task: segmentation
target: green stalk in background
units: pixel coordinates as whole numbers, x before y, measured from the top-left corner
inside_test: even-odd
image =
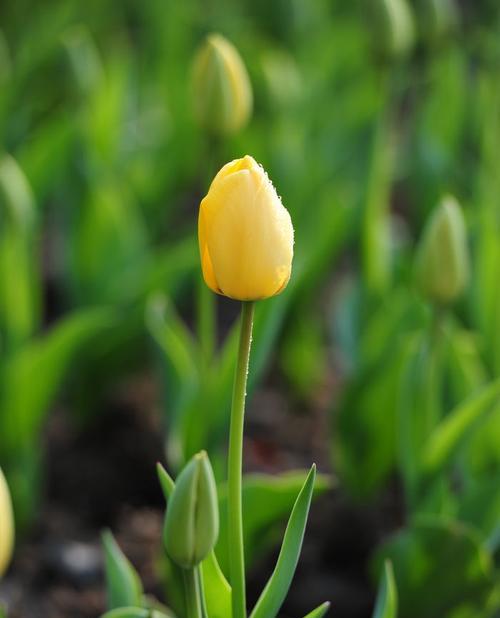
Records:
[[[228,505],[230,578],[232,589],[232,596],[233,618],[246,618],[245,568],[244,559],[242,508],[242,462],[244,419],[246,388],[251,344],[254,309],[254,301],[242,302],[241,329],[231,411],[228,470]]]
[[[197,281],[197,331],[200,344],[202,366],[205,373],[208,367],[213,360],[216,346],[216,298],[211,291],[206,285],[201,274]],[[213,135],[207,135],[206,140],[208,168],[207,176],[204,180],[209,188],[209,186],[219,167],[219,161],[222,141]]]

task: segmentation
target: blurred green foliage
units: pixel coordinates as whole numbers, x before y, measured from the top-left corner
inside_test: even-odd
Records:
[[[81,422],[95,414],[111,386],[135,369],[155,364],[164,387],[166,458],[176,470],[200,448],[207,448],[220,478],[236,338],[234,326],[223,345],[216,345],[215,309],[200,296],[196,233],[197,206],[216,167],[247,152],[264,164],[291,214],[297,234],[293,279],[284,294],[258,306],[250,390],[277,358],[291,398],[307,404],[313,399],[333,355],[338,373],[332,398],[332,457],[343,488],[359,500],[375,500],[395,478],[401,483],[405,506],[405,527],[383,545],[375,562],[392,559],[401,616],[493,616],[499,607],[497,574],[500,521],[500,274],[500,177],[497,164],[500,139],[500,9],[496,0],[379,0],[247,1],[151,0],[142,3],[63,0],[17,0],[0,6],[0,463],[10,481],[19,521],[27,518],[40,485],[41,432],[54,400],[72,368],[66,406]],[[215,142],[193,120],[189,73],[194,52],[205,34],[219,31],[236,45],[248,68],[254,92],[254,115],[245,130]],[[471,255],[471,284],[457,304],[441,313],[416,295],[413,278],[415,249],[428,216],[445,193],[453,194],[464,209]]]

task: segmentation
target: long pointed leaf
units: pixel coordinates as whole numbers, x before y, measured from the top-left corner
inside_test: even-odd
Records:
[[[111,532],[107,531],[103,533],[102,538],[105,556],[105,567],[108,599],[107,603],[109,610],[130,606],[142,605],[143,592],[141,582],[137,573],[116,542]]]
[[[101,618],[174,618],[173,614],[169,614],[156,610],[146,609],[135,607],[123,607],[106,612]]]
[[[175,487],[174,481],[162,465],[161,463],[157,463],[157,472],[160,483],[165,499],[167,502],[173,491]]]
[[[322,618],[326,613],[330,607],[330,602],[325,602],[315,609],[306,615],[304,618]]]
[[[292,511],[285,533],[281,549],[276,566],[252,613],[250,618],[275,618],[287,594],[295,572],[301,549],[312,496],[317,467],[313,465],[299,494]]]
[[[250,570],[257,560],[266,553],[282,539],[283,523],[287,521],[300,491],[309,472],[305,470],[294,470],[277,475],[259,474],[253,473],[244,475],[242,491],[243,510],[245,514],[243,525],[246,567]],[[216,554],[224,574],[229,572],[229,551],[227,535],[221,534],[216,547]],[[228,510],[227,499],[227,484],[218,487],[219,495],[219,506],[221,531],[228,527],[227,514]],[[334,482],[330,477],[323,474],[317,474],[314,485],[313,496],[315,498],[331,488]],[[265,509],[260,508],[262,504],[266,505]]]
[[[113,325],[114,312],[105,308],[93,308],[79,311],[62,320],[46,334],[26,344],[7,359],[0,374],[1,385],[0,392],[0,424],[2,432],[2,447],[15,450],[21,444],[28,444],[37,434],[52,399],[56,394],[76,352],[98,334]]]
[[[209,618],[231,618],[232,614],[232,591],[231,587],[225,578],[218,563],[214,552],[212,551],[202,563],[201,570],[203,581],[205,597]]]
[[[386,560],[384,566],[384,572],[381,579],[375,608],[373,618],[397,618],[397,591],[392,564],[389,560]]]
[[[474,395],[456,407],[437,427],[431,436],[424,451],[422,461],[424,473],[428,475],[434,474],[442,469],[460,446],[471,429],[478,423],[500,402],[500,380],[496,380],[482,388]]]

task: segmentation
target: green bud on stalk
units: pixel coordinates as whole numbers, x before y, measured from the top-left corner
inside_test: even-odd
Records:
[[[374,46],[377,53],[386,60],[393,59],[398,59],[408,54],[413,47],[415,40],[415,26],[412,10],[407,0],[368,0],[370,22],[369,27],[372,32]]]
[[[452,196],[446,196],[432,214],[425,228],[416,256],[416,279],[418,287],[425,298],[437,305],[447,305],[453,303],[464,291],[468,283],[470,267],[465,223],[461,209],[457,201]]]
[[[214,547],[218,538],[219,526],[219,518],[216,485],[211,465],[206,452],[202,451],[194,456],[184,468],[177,479],[173,492],[168,502],[164,528],[164,543],[167,554],[178,566],[187,569],[197,566],[209,553]]]
[[[246,68],[237,50],[227,39],[216,33],[208,36],[196,55],[194,60],[192,72],[192,84],[194,111],[196,117],[200,125],[209,132],[217,136],[230,134],[234,133],[246,125],[251,115],[253,100],[251,84]]]

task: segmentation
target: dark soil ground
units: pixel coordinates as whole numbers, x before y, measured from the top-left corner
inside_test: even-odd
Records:
[[[105,609],[105,600],[100,533],[105,528],[111,528],[119,543],[142,577],[146,591],[168,602],[157,573],[163,513],[163,498],[156,479],[155,462],[163,460],[159,414],[154,413],[154,393],[147,379],[131,381],[126,390],[115,396],[113,404],[83,431],[74,429],[62,410],[55,411],[46,432],[45,444],[47,468],[45,497],[32,531],[19,544],[14,561],[6,577],[0,584],[0,600],[7,605],[9,618],[97,618]],[[367,563],[375,545],[399,520],[398,504],[392,492],[375,507],[357,506],[336,489],[314,501],[299,567],[282,615],[291,618],[299,618],[324,600],[332,600],[335,615],[341,618],[368,618],[371,614],[374,598],[373,587],[367,575]],[[327,406],[318,399],[307,413],[289,413],[278,385],[269,385],[255,394],[248,408],[245,445],[246,469],[273,472],[307,466],[314,460],[322,471],[329,472]],[[249,601],[255,600],[273,567],[278,548],[254,567],[249,578]]]

